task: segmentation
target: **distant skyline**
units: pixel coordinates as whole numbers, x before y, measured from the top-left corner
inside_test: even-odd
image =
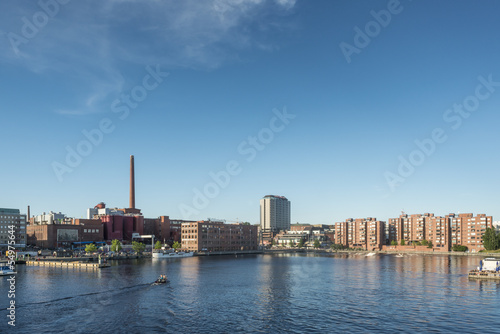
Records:
[[[0,64],[2,104],[0,207],[20,209],[23,214],[30,204],[32,216],[53,210],[77,218],[85,217],[87,209],[102,201],[109,207],[128,207],[129,157],[135,155],[136,206],[147,217],[166,215],[178,219],[202,220],[210,217],[259,223],[259,200],[266,195],[282,195],[291,201],[291,223],[331,224],[350,218],[374,217],[383,220],[406,213],[485,213],[500,221],[499,197],[500,135],[500,41],[494,33],[500,29],[498,2],[448,1],[354,1],[248,0],[176,1],[130,0],[91,2],[45,0],[39,1],[4,1],[0,5]]]

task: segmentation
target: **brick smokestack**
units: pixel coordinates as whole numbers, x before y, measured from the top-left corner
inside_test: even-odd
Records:
[[[130,157],[130,192],[129,207],[131,208],[135,208],[135,188],[134,161],[134,157],[132,154]]]
[[[28,204],[27,209],[27,221],[29,221],[30,217],[30,207]]]

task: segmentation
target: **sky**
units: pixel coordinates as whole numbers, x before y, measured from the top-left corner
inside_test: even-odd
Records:
[[[499,2],[451,0],[435,1],[226,0],[186,1],[126,0],[90,1],[47,0],[35,1],[9,0],[0,2],[0,60],[1,120],[0,207],[26,209],[30,204],[32,216],[53,210],[80,219],[101,200],[109,207],[129,207],[129,155],[135,156],[136,205],[148,219],[164,215],[177,219],[199,220],[212,218],[259,223],[259,200],[266,195],[285,195],[291,202],[292,223],[330,224],[350,218],[375,217],[383,221],[407,213],[485,213],[500,221],[499,195],[500,135],[500,77]]]

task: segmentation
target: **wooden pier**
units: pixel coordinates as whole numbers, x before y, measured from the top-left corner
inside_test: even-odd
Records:
[[[79,268],[99,269],[102,268],[110,267],[110,264],[106,263],[94,263],[90,262],[72,261],[27,261],[26,263],[27,265],[40,266],[64,267]]]

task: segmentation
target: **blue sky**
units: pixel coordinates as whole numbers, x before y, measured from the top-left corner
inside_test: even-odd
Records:
[[[121,0],[93,2],[43,0],[39,2],[10,0],[0,3],[0,65],[2,104],[0,207],[20,208],[24,213],[30,204],[32,214],[58,210],[72,217],[84,217],[87,208],[103,200],[109,207],[128,207],[129,155],[135,155],[136,179],[136,205],[148,218],[164,215],[182,219],[220,218],[259,223],[259,199],[267,194],[284,195],[292,202],[292,222],[331,224],[352,217],[375,217],[384,220],[404,212],[446,214],[452,212],[486,213],[499,220],[498,194],[500,82],[499,2],[450,1],[306,1],[296,0],[133,1]],[[80,156],[68,160],[68,149]],[[93,133],[93,144],[83,133]],[[221,176],[218,184],[212,179],[214,174]]]

